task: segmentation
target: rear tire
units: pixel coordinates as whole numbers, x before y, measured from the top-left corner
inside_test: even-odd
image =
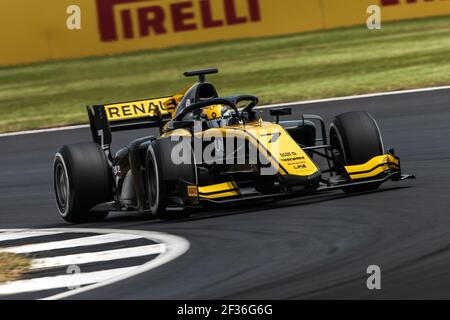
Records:
[[[90,212],[90,209],[99,204],[110,201],[112,197],[110,169],[105,154],[98,144],[90,143],[80,143],[59,148],[56,154],[54,162],[54,188],[58,211],[64,220],[71,223],[78,223],[96,221],[100,221],[106,218],[109,212]]]
[[[347,113],[337,116],[331,125],[330,132],[330,145],[331,143],[335,167],[338,174],[345,174],[345,166],[363,164],[375,157],[385,153],[382,139],[379,128],[375,120],[369,113],[362,111]],[[350,193],[368,191],[377,189],[381,185],[379,182],[360,186],[345,188],[344,191]]]

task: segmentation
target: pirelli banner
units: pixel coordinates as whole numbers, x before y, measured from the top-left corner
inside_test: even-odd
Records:
[[[40,61],[110,54],[141,50],[240,38],[258,37],[294,33],[361,24],[367,20],[367,7],[374,4],[381,6],[383,21],[388,21],[438,15],[450,14],[450,0],[41,0],[3,0],[0,15],[0,65],[10,65]],[[73,6],[79,7],[80,29],[71,30],[67,24]]]

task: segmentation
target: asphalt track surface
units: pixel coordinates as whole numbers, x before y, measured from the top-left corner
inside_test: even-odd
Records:
[[[349,196],[339,191],[271,204],[264,204],[195,214],[189,219],[177,222],[148,221],[135,214],[112,214],[105,222],[79,225],[83,228],[105,228],[160,231],[180,236],[190,240],[191,248],[185,255],[159,268],[115,284],[71,297],[79,299],[369,299],[387,299],[450,298],[450,89],[438,91],[330,102],[298,106],[297,112],[318,113],[330,121],[335,114],[355,110],[367,110],[378,120],[386,146],[395,148],[401,159],[404,172],[416,174],[418,179],[399,183],[387,183],[379,191]],[[51,228],[69,226],[59,218],[55,208],[51,183],[51,166],[55,150],[59,145],[90,140],[89,129],[73,130],[0,138],[0,228]],[[376,264],[382,268],[382,291],[370,291],[366,288],[367,266]],[[131,139],[147,133],[133,132],[115,135],[116,146],[125,144]]]

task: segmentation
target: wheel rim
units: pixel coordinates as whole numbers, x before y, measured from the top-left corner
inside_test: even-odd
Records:
[[[55,169],[55,185],[57,202],[61,212],[65,212],[69,199],[69,184],[68,179],[65,168],[61,162],[58,162]]]

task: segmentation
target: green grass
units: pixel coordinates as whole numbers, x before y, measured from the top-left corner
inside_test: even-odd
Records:
[[[213,66],[220,67],[221,75],[209,77],[216,83],[222,95],[237,93],[250,93],[260,96],[262,103],[282,102],[305,99],[330,97],[436,85],[450,84],[450,21],[449,16],[384,24],[382,30],[369,31],[365,26],[276,37],[244,40],[142,52],[123,55],[34,64],[14,67],[0,68],[0,132],[82,123],[86,123],[85,105],[129,100],[174,94],[192,81],[182,78],[181,73],[187,70]]]
[[[27,258],[22,256],[4,252],[0,252],[0,284],[8,281],[12,281],[17,279],[30,268],[31,260]]]

